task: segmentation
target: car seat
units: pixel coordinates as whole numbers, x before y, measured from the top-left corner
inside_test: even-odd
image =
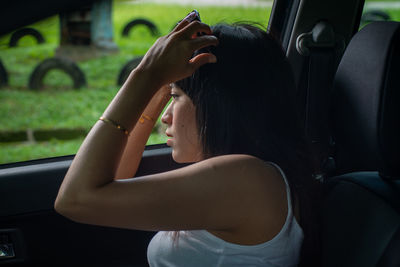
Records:
[[[332,93],[331,111],[332,135],[335,145],[334,157],[336,164],[335,176],[326,179],[322,215],[322,266],[400,266],[400,22],[374,22],[366,26],[353,37],[347,48],[339,65],[334,81]]]

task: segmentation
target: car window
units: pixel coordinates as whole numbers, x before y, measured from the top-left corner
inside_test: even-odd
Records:
[[[204,22],[210,24],[221,22],[231,23],[241,21],[258,23],[266,28],[273,1],[250,1],[246,0],[228,1],[126,1],[116,0],[112,2],[106,0],[92,6],[87,6],[76,12],[57,15],[24,27],[0,37],[0,104],[0,164],[43,158],[75,154],[84,137],[102,113],[131,69],[138,63],[147,50],[159,36],[167,34],[181,18],[195,8],[199,11]],[[165,143],[164,129],[159,119],[147,144]]]
[[[361,28],[370,23],[374,21],[400,21],[400,2],[397,0],[366,0],[365,3],[361,20],[360,27]]]

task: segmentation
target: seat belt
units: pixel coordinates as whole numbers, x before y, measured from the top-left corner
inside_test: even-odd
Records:
[[[311,148],[317,160],[317,172],[316,177],[322,179],[328,173],[334,169],[334,162],[332,156],[331,158],[333,145],[330,131],[329,122],[330,92],[331,94],[332,84],[337,64],[335,64],[336,56],[340,49],[344,50],[344,43],[341,43],[342,38],[337,38],[333,30],[332,26],[325,22],[321,21],[315,25],[311,32],[301,34],[297,39],[296,46],[298,52],[302,55],[308,57],[307,83],[303,90],[305,90],[305,101],[304,124],[307,135],[311,142]],[[337,39],[341,40],[338,43]]]
[[[316,48],[311,50],[309,58],[308,77],[307,81],[308,81],[306,97],[305,124],[306,133],[311,141],[311,148],[317,159],[317,171],[319,175],[323,175],[329,172],[332,166],[327,166],[333,162],[331,162],[330,157],[332,153],[331,149],[332,145],[331,136],[329,128],[329,109],[330,105],[329,98],[332,86],[334,67],[334,62],[333,62],[335,54],[333,49],[326,49]]]

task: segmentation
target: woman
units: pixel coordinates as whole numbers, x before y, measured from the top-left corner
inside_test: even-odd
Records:
[[[307,256],[313,236],[309,222],[314,222],[310,191],[313,185],[304,134],[296,118],[292,96],[295,86],[290,68],[280,47],[264,32],[252,26],[236,26],[220,25],[213,28],[194,20],[196,13],[190,13],[170,34],[159,39],[148,51],[139,66],[135,69],[88,135],[78,152],[61,186],[55,205],[57,211],[73,220],[84,223],[143,230],[160,231],[149,244],[148,255],[150,266],[294,266],[298,264],[302,245],[303,255]],[[167,124],[168,145],[172,147],[172,156],[175,161],[195,164],[172,171],[131,179],[114,179],[134,177],[145,144],[157,117],[168,101],[170,95],[174,98],[162,117],[162,122]]]

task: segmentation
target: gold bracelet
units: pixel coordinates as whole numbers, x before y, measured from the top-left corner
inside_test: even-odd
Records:
[[[119,130],[123,132],[125,135],[129,135],[129,133],[127,129],[121,125],[114,121],[106,118],[102,116],[98,119],[104,122],[105,123],[111,124],[111,125],[115,127]]]
[[[154,121],[154,119],[149,116],[143,114],[139,119],[139,123],[143,124],[146,118],[148,121]]]

